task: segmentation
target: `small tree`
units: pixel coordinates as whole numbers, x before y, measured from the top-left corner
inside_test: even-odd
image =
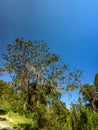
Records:
[[[96,110],[97,107],[98,109],[98,89],[97,91],[98,87],[98,74],[96,74],[95,77],[94,81],[94,85],[86,84],[85,85],[81,87],[80,92],[81,92],[83,96],[83,100],[87,103],[86,104],[95,110]]]

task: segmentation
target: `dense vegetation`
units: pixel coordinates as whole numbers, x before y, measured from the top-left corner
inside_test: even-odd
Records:
[[[0,113],[6,114],[14,120],[15,122],[12,123],[13,127],[14,127],[20,130],[21,128],[25,130],[82,130],[98,130],[98,78],[98,74],[95,75],[94,84],[92,85],[88,84],[82,85],[80,81],[81,75],[81,71],[74,69],[70,69],[68,65],[62,63],[61,58],[57,54],[51,53],[46,43],[42,40],[33,42],[29,41],[26,42],[22,39],[16,39],[13,44],[8,44],[7,53],[3,54],[4,62],[0,69],[0,74],[9,73],[13,80],[9,83],[0,80]],[[74,91],[77,87],[80,91],[82,97],[77,104],[72,104],[70,110],[66,108],[66,104],[61,101],[62,94],[66,91]],[[19,117],[21,120],[20,122]]]

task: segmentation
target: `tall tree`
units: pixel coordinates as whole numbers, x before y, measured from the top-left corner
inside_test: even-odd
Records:
[[[8,44],[7,49],[7,54],[3,54],[3,57],[5,61],[3,64],[3,68],[0,69],[2,73],[3,72],[7,72],[12,76],[14,85],[14,90],[21,94],[19,95],[26,95],[25,100],[28,102],[26,103],[30,105],[35,102],[37,103],[35,104],[42,103],[47,104],[47,102],[49,99],[50,98],[59,98],[61,94],[61,90],[63,87],[68,81],[68,79],[71,79],[71,84],[73,84],[75,80],[75,84],[79,81],[78,79],[80,76],[75,75],[71,73],[70,73],[71,78],[68,78],[68,77],[65,71],[69,69],[68,66],[62,63],[60,57],[56,54],[50,52],[48,46],[47,48],[47,44],[42,40],[31,42],[32,41],[27,41],[27,42],[22,39],[18,39],[18,37],[12,44]]]

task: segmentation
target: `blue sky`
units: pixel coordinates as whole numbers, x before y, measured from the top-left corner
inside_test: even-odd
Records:
[[[97,71],[98,73],[98,42],[97,44],[98,38],[98,0],[0,0],[0,56],[1,57],[2,52],[5,52],[6,47],[8,43],[13,41],[17,37],[22,37],[26,40],[30,39],[31,41],[38,39],[36,40],[42,39],[47,42],[49,47],[51,51],[56,53],[60,55],[64,63],[68,63],[70,66],[75,67],[82,70],[83,72],[83,82],[86,83],[93,83],[94,76]],[[78,95],[75,91],[72,97],[73,100],[77,99]],[[71,102],[71,98],[67,97],[69,98],[62,98],[68,102]],[[1,63],[3,61],[0,57]],[[6,80],[7,78],[9,76],[6,76]]]

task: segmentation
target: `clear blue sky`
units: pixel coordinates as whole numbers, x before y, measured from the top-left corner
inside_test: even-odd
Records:
[[[51,51],[56,53],[60,55],[65,63],[68,63],[70,66],[75,67],[82,70],[83,72],[83,82],[86,83],[93,83],[93,79],[96,72],[98,72],[98,0],[0,0],[0,57],[2,52],[5,52],[5,49],[8,43],[13,41],[17,37],[22,37],[26,40],[30,39],[31,40],[37,40],[42,39],[47,42],[49,47]],[[73,100],[77,99],[77,93],[75,92],[72,97]],[[64,98],[62,99],[67,101],[67,103],[71,101],[71,98]],[[1,62],[2,62],[2,59],[0,58]]]

